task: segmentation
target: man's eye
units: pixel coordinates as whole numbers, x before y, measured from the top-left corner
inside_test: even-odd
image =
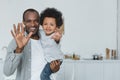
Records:
[[[36,23],[39,23],[39,20],[35,20]]]
[[[28,23],[31,21],[29,20],[27,21],[25,22]]]

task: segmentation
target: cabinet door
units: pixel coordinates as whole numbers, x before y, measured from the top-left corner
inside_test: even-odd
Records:
[[[3,71],[3,62],[4,61],[0,60],[0,80],[4,80]]]
[[[120,80],[120,61],[115,61],[107,62],[108,61],[104,62],[104,80]]]
[[[86,63],[85,67],[86,66],[85,70],[86,74],[85,73],[86,79],[84,80],[103,80],[103,62],[97,61],[89,61],[87,62],[86,60],[85,64]]]
[[[76,62],[74,66],[75,70],[74,69],[75,76],[73,80],[85,80],[86,75],[85,77],[86,73],[85,72],[85,63],[81,61],[82,62]]]
[[[65,70],[64,75],[64,77],[65,75],[64,80],[74,80],[75,75],[74,74],[74,70],[75,70],[74,66],[74,62],[65,62],[64,65],[64,70]]]
[[[65,71],[63,70],[65,70],[64,67],[64,62],[63,62],[60,67],[59,71],[55,74],[58,74],[56,76],[56,80],[64,80]]]

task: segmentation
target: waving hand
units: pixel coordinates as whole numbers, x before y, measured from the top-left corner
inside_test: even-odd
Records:
[[[32,32],[29,33],[28,36],[25,36],[24,33],[24,31],[25,33],[24,28],[22,23],[18,23],[17,29],[15,24],[13,25],[14,29],[14,30],[15,31],[11,30],[11,33],[14,38],[16,42],[18,50],[19,49],[23,49],[24,47],[28,42],[32,34]]]

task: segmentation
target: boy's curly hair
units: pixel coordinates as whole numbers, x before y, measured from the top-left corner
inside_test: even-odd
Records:
[[[42,25],[45,18],[46,17],[50,17],[55,18],[57,27],[60,28],[60,27],[63,23],[62,14],[61,12],[54,8],[46,8],[45,10],[41,12],[40,17],[40,24]]]

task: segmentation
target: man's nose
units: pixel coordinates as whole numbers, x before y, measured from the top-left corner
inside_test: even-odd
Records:
[[[33,26],[35,26],[35,22],[32,21],[31,24]]]

